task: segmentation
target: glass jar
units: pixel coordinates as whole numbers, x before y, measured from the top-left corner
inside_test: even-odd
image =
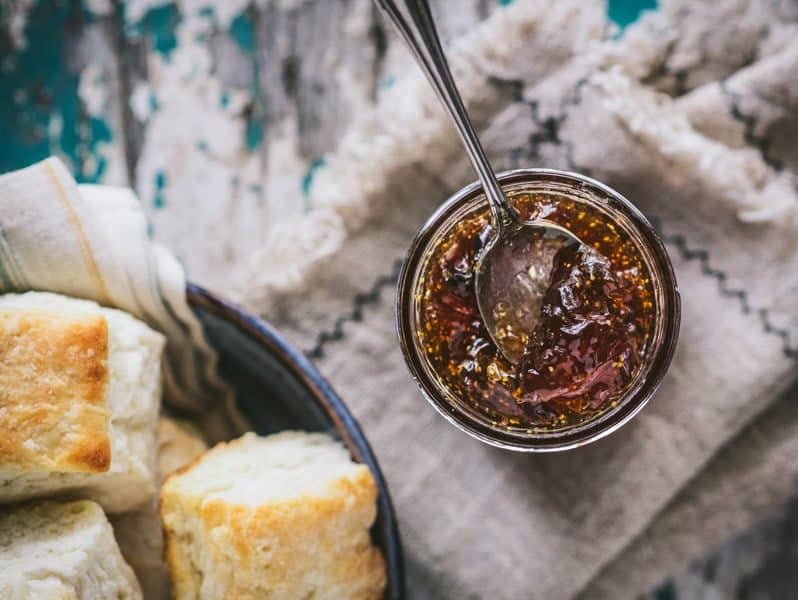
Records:
[[[545,169],[520,169],[499,174],[498,178],[509,198],[522,192],[556,194],[587,205],[599,213],[633,241],[649,272],[653,290],[654,322],[639,368],[628,386],[610,408],[586,422],[556,430],[527,430],[502,426],[459,398],[436,373],[419,339],[420,283],[428,256],[452,227],[467,216],[484,209],[486,201],[478,182],[467,186],[448,199],[421,228],[412,244],[400,275],[397,302],[397,324],[401,347],[410,371],[425,397],[444,418],[465,432],[486,443],[510,450],[534,452],[568,450],[601,438],[616,430],[635,416],[656,392],[669,366],[677,340],[680,320],[680,300],[672,264],[661,240],[652,226],[637,208],[616,191],[594,180],[577,174]]]

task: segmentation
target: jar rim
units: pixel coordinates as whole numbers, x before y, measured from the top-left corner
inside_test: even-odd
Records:
[[[678,338],[681,312],[679,292],[671,260],[658,233],[638,208],[618,192],[606,185],[583,175],[559,170],[530,168],[499,172],[497,178],[503,187],[545,183],[558,184],[590,195],[602,202],[604,208],[623,216],[634,229],[638,242],[650,256],[657,273],[651,275],[661,285],[661,306],[657,305],[657,323],[662,335],[655,345],[639,384],[626,392],[617,406],[601,415],[582,424],[556,432],[536,432],[530,433],[492,427],[476,418],[461,406],[452,402],[441,389],[441,383],[430,376],[424,357],[416,342],[415,318],[415,293],[418,279],[433,242],[459,211],[476,208],[480,199],[485,202],[480,182],[471,183],[449,197],[420,228],[411,244],[399,275],[396,311],[396,323],[400,346],[411,374],[427,401],[448,421],[466,433],[487,444],[506,449],[527,452],[546,452],[568,450],[595,441],[612,433],[628,422],[644,407],[657,391],[670,364]]]

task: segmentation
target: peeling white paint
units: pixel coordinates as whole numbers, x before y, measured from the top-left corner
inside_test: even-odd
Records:
[[[220,27],[226,30],[235,18],[246,10],[251,0],[226,0],[222,2],[207,0],[128,0],[125,4],[125,14],[127,22],[131,24],[139,23],[151,10],[171,4],[175,4],[183,18],[191,18],[200,16],[202,12],[211,9]]]
[[[127,0],[123,3],[125,14],[125,18],[128,23],[133,24],[139,23],[147,14],[151,10],[173,3],[173,0]]]
[[[100,116],[102,111],[109,103],[108,92],[108,88],[105,81],[105,75],[103,70],[99,64],[89,64],[83,70],[80,75],[78,90],[78,94],[85,108],[90,115],[96,116]]]
[[[258,4],[264,8],[270,1],[274,2],[274,5],[280,10],[284,11],[291,10],[295,10],[306,4],[311,0],[257,0]]]
[[[69,158],[62,150],[60,141],[63,129],[63,119],[61,114],[57,111],[51,112],[47,127],[48,146],[50,153],[64,160],[68,162]]]
[[[273,224],[300,212],[305,203],[302,197],[301,181],[308,171],[308,163],[300,157],[297,116],[292,109],[279,125],[269,130],[268,151],[262,177],[264,196],[269,201],[264,212],[267,218],[263,219],[264,226]]]
[[[25,30],[28,20],[28,16],[37,0],[15,0],[15,1],[3,3],[6,14],[6,18],[9,26],[9,31],[14,48],[18,50],[25,48],[26,44],[25,34]]]
[[[137,190],[152,219],[157,237],[169,241],[182,259],[194,270],[193,276],[203,277],[198,268],[213,272],[228,264],[232,255],[238,257],[238,247],[247,247],[247,239],[263,214],[261,203],[260,154],[247,151],[245,143],[246,123],[242,112],[250,97],[244,91],[225,88],[213,72],[213,62],[208,44],[204,42],[214,31],[214,21],[200,15],[201,3],[189,1],[180,4],[181,19],[176,28],[177,47],[166,57],[154,52],[149,55],[147,64],[149,84],[136,87],[131,102],[136,118],[146,122],[144,142],[137,170]],[[219,241],[215,244],[197,243],[197,236],[209,237]],[[151,110],[151,96],[157,103],[157,110]],[[232,12],[224,14],[223,18],[233,20]],[[160,211],[155,207],[165,203],[167,209]],[[220,100],[223,95],[228,99],[224,105]],[[241,7],[246,2],[234,2]]]
[[[101,160],[105,160],[105,168],[101,178],[103,183],[118,185],[128,184],[124,147],[120,138],[122,133],[115,118],[114,109],[116,105],[116,87],[111,82],[111,75],[108,71],[112,65],[91,62],[80,72],[78,87],[78,95],[87,114],[104,122],[111,130],[114,137],[109,141],[98,141],[94,144],[93,151],[81,157],[84,171],[88,173],[95,173]],[[91,131],[83,131],[83,139],[91,139]]]
[[[153,111],[152,101],[153,95],[152,91],[148,83],[144,82],[138,82],[134,88],[129,99],[129,106],[135,118],[141,123],[146,123]]]
[[[90,12],[96,16],[106,16],[111,14],[112,10],[112,5],[111,0],[83,0],[84,7]]]
[[[221,28],[227,29],[235,18],[246,10],[250,3],[250,0],[226,0],[223,2],[211,2],[208,0],[180,0],[178,3],[182,14],[190,16],[200,14],[200,12],[212,6],[214,15]]]

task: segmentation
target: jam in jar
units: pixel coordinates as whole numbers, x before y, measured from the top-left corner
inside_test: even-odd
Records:
[[[490,337],[477,306],[474,281],[477,259],[491,236],[489,210],[478,188],[466,189],[443,206],[418,235],[400,280],[399,327],[409,366],[436,408],[467,431],[488,442],[516,449],[538,449],[537,439],[572,436],[555,449],[574,446],[601,433],[599,422],[608,421],[633,398],[639,407],[652,395],[669,363],[678,330],[679,302],[669,258],[653,229],[636,209],[613,191],[587,179],[567,173],[529,170],[502,176],[518,182],[504,187],[510,201],[523,220],[545,219],[570,231],[584,243],[565,245],[555,253],[535,330],[523,333],[523,358],[516,365],[506,359]],[[637,408],[627,407],[619,420],[630,418]],[[569,433],[586,429],[584,436]]]
[[[541,193],[515,193],[509,198],[522,218],[527,220],[543,217],[573,232],[584,244],[567,245],[555,254],[548,289],[544,294],[538,326],[526,336],[524,357],[520,364],[512,365],[493,343],[480,316],[475,293],[474,267],[489,236],[487,207],[472,213],[456,224],[434,246],[423,269],[418,302],[419,338],[430,364],[445,385],[472,408],[483,413],[497,425],[530,429],[554,429],[581,424],[613,406],[632,382],[640,368],[652,330],[653,310],[651,276],[634,242],[594,207],[583,205],[566,196]]]

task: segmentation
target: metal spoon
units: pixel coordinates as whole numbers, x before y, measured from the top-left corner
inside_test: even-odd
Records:
[[[376,4],[392,22],[404,39],[422,70],[426,75],[455,125],[485,193],[490,209],[489,239],[477,260],[475,268],[475,289],[478,307],[489,334],[502,353],[511,363],[518,364],[521,360],[528,341],[540,318],[543,297],[550,284],[554,257],[560,249],[571,244],[581,244],[580,240],[566,229],[545,220],[522,221],[502,190],[471,123],[450,71],[440,43],[427,0],[375,0]]]

